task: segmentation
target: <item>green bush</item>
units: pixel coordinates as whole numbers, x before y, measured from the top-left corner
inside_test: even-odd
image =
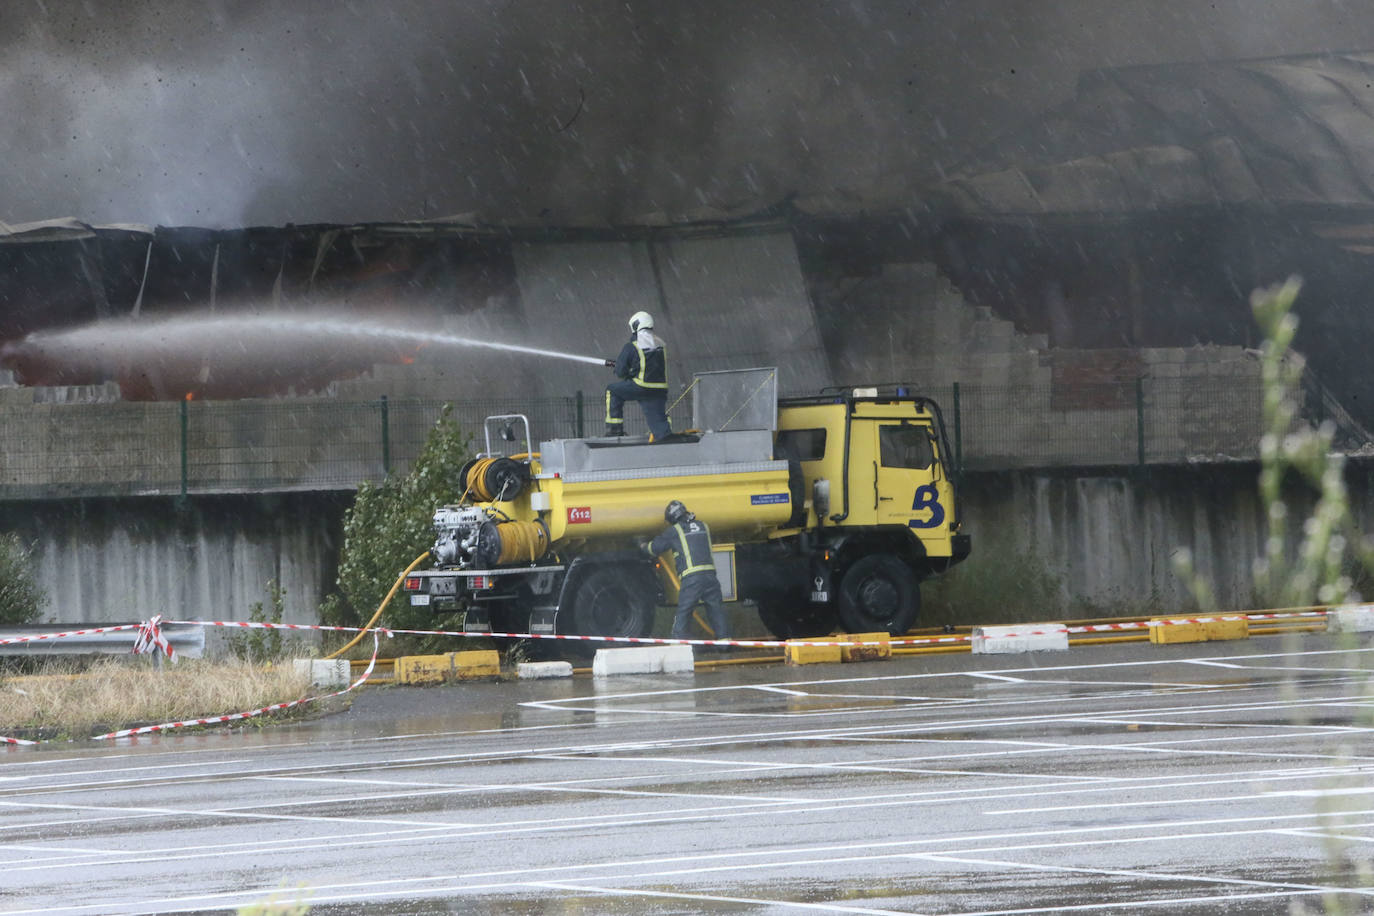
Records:
[[[436,507],[455,502],[463,495],[457,486],[457,471],[471,456],[471,439],[462,433],[445,406],[408,474],[390,477],[380,485],[362,484],[352,507],[346,512],[336,591],[321,606],[321,619],[326,625],[361,626],[369,622],[402,571],[434,543],[432,520]],[[400,629],[453,629],[461,620],[461,615],[436,615],[428,608],[413,608],[399,589],[382,614],[379,624]]]
[[[283,630],[268,628],[252,628],[241,632],[233,632],[228,638],[229,650],[236,658],[251,663],[261,663],[274,661],[296,654],[299,640],[283,638]],[[255,602],[250,606],[249,621],[257,623],[281,623],[284,615],[285,591],[275,580],[269,580],[266,587],[271,609],[270,614],[261,601]]]
[[[32,548],[24,543],[16,533],[0,534],[0,624],[23,624],[37,620],[47,599],[46,595],[40,590],[31,570]]]

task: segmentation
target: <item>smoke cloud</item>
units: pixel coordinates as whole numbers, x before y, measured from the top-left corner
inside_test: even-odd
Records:
[[[1071,97],[1078,73],[1093,68],[1374,48],[1374,17],[1341,0],[1132,0],[956,0],[916,3],[809,0],[707,0],[690,4],[617,0],[506,0],[343,2],[335,0],[147,0],[109,4],[78,0],[12,0],[0,8],[0,109],[8,126],[0,140],[0,220],[13,223],[70,215],[96,223],[133,222],[214,227],[418,219],[477,213],[492,221],[534,220],[554,224],[612,223],[749,211],[795,193],[830,209],[907,206],[932,181],[1015,124]]]

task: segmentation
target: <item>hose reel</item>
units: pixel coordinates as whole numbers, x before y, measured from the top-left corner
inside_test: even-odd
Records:
[[[550,538],[549,532],[543,521],[505,521],[499,522],[488,520],[480,526],[475,547],[472,552],[472,560],[479,567],[488,568],[525,562],[534,563],[548,551]]]
[[[520,496],[528,479],[528,473],[525,466],[508,457],[498,456],[473,459],[464,465],[459,472],[459,486],[479,502],[512,501]]]

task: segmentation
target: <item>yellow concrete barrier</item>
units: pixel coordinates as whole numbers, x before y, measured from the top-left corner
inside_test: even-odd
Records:
[[[469,680],[498,677],[500,673],[500,658],[497,650],[471,650],[437,655],[405,656],[394,659],[394,678],[398,683],[410,685],[438,684],[452,681]]]
[[[442,683],[454,677],[452,653],[440,655],[426,655],[397,657],[394,661],[394,679],[401,684],[417,685]]]
[[[1240,619],[1216,620],[1209,620],[1204,624],[1208,640],[1222,640],[1241,639],[1249,637],[1249,620],[1241,617]]]
[[[470,650],[451,653],[454,676],[460,680],[467,680],[500,676],[500,658],[497,650]]]
[[[1248,638],[1248,620],[1243,618],[1235,619],[1175,620],[1168,618],[1157,618],[1150,621],[1149,635],[1152,644],[1172,644]]]
[[[842,659],[842,647],[835,645],[826,645],[822,646],[798,644],[789,640],[785,646],[785,663],[789,665],[798,665],[824,663],[839,663]]]
[[[841,646],[841,660],[845,662],[856,662],[888,659],[892,657],[890,635],[886,632],[874,633],[848,634],[840,638],[848,641],[864,643],[877,643],[877,645],[865,645]]]

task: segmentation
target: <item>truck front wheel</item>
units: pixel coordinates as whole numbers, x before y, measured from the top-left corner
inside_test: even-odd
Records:
[[[846,629],[853,633],[885,631],[894,636],[906,633],[914,622],[920,606],[919,584],[914,572],[898,558],[890,554],[874,554],[859,559],[845,572],[839,588],[838,602],[839,616]]]
[[[653,584],[636,568],[605,565],[586,570],[576,588],[571,607],[574,633],[582,635],[613,636],[644,636],[651,630],[657,594]]]
[[[780,639],[791,639],[827,635],[833,632],[836,625],[835,612],[832,606],[806,601],[801,592],[761,596],[755,599],[760,619],[769,632]]]

